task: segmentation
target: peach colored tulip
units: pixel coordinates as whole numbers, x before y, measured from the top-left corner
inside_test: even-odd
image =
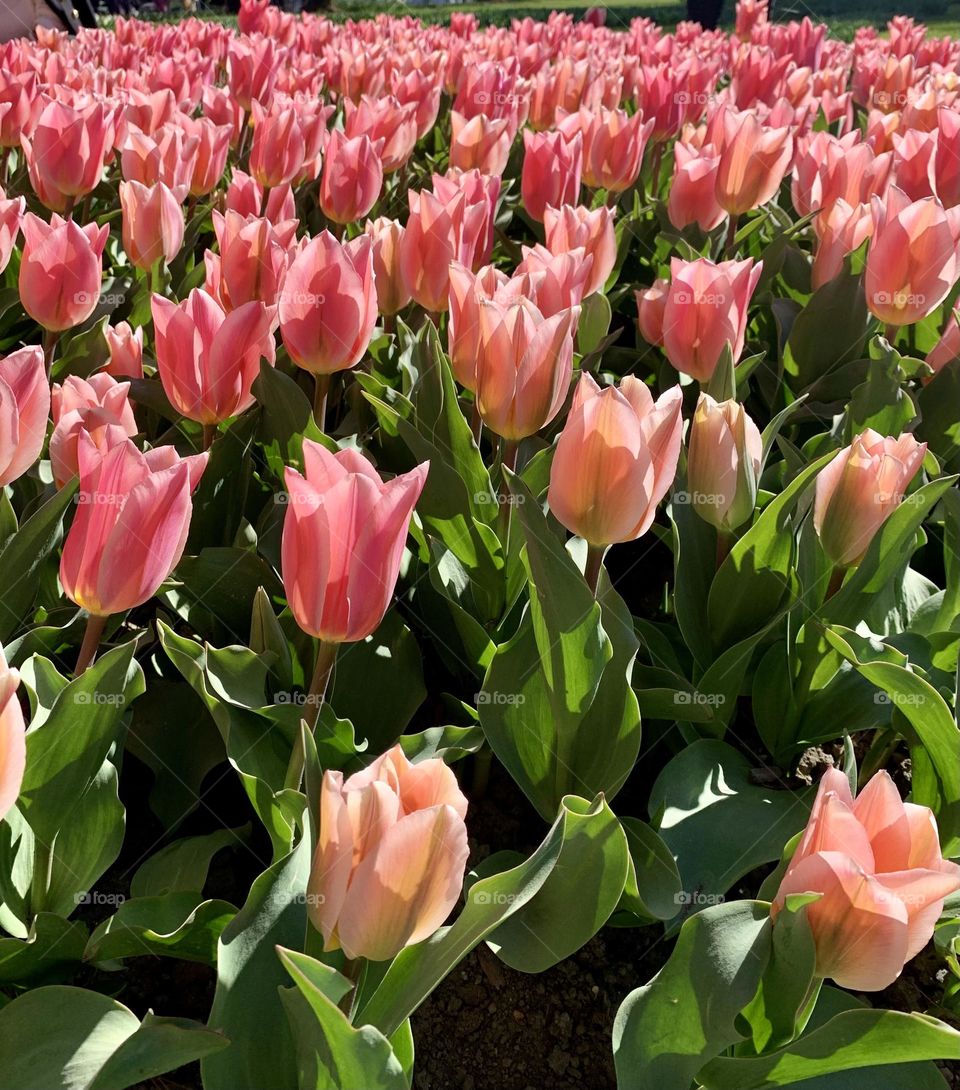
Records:
[[[942,107],[937,111],[938,123],[936,149],[934,159],[935,192],[946,209],[960,204],[960,113],[955,109]]]
[[[936,372],[960,357],[960,312],[955,308],[947,321],[944,331],[936,344],[926,355],[925,362]]]
[[[663,347],[668,359],[677,370],[703,382],[709,381],[726,345],[730,345],[735,364],[744,350],[748,306],[762,271],[762,262],[754,263],[752,259],[716,263],[702,258],[690,263],[674,257],[671,261],[671,281],[663,314]]]
[[[376,292],[379,312],[385,316],[394,316],[410,302],[411,296],[401,274],[400,257],[404,228],[397,220],[382,217],[365,223],[364,231],[371,238]]]
[[[659,277],[649,288],[634,292],[638,311],[638,325],[641,335],[649,345],[663,346],[664,312],[670,288],[670,281]]]
[[[19,293],[24,309],[39,324],[49,331],[61,331],[80,324],[92,314],[99,300],[102,276],[101,258],[109,232],[107,224],[99,229],[95,223],[82,227],[53,213],[50,224],[27,212],[22,223],[24,242],[19,278]]]
[[[211,215],[220,253],[218,298],[226,310],[231,310],[248,302],[257,300],[270,307],[276,303],[289,265],[295,254],[295,238],[297,223],[295,219],[273,223],[268,217],[244,216],[229,209],[223,216],[215,209]]]
[[[808,823],[779,887],[772,910],[775,919],[790,894],[821,893],[805,910],[816,946],[816,974],[854,991],[879,991],[894,983],[905,965],[929,942],[946,897],[960,889],[960,867],[942,858],[935,819],[928,807],[904,802],[886,771],[876,773],[854,800],[845,774],[829,768],[821,781]]]
[[[636,540],[652,525],[658,504],[674,481],[680,451],[682,427],[682,392],[676,385],[655,401],[646,385],[632,375],[622,379],[619,387],[600,388],[589,374],[583,373],[577,386],[570,411],[558,440],[551,468],[548,499],[551,511],[568,530],[596,546]]]
[[[19,672],[7,665],[4,653],[0,649],[0,820],[11,810],[20,794],[26,764],[25,721],[17,693],[20,682]]]
[[[483,422],[496,434],[509,441],[515,441],[534,434],[551,421],[561,409],[572,378],[573,340],[580,310],[578,306],[562,310],[547,319],[528,298],[509,301],[481,300],[479,306],[479,336],[476,375],[476,405]]]
[[[718,201],[716,195],[716,183],[720,157],[711,144],[697,150],[679,140],[674,147],[675,170],[671,184],[667,206],[668,219],[679,231],[696,222],[702,231],[710,232],[726,219],[727,214]]]
[[[129,396],[130,383],[117,381],[105,372],[98,372],[87,380],[70,375],[62,385],[53,384],[51,399],[51,412],[54,428],[49,445],[49,453],[54,479],[59,489],[78,473],[77,449],[79,432],[84,431],[103,454],[117,442],[136,435],[138,428]]]
[[[75,108],[65,102],[50,100],[42,109],[29,135],[21,137],[22,150],[30,167],[31,179],[39,183],[35,189],[40,200],[54,211],[65,211],[76,199],[93,191],[100,182],[106,158],[114,138],[114,123],[112,110],[100,102],[91,102],[86,106]]]
[[[60,581],[68,598],[91,614],[103,617],[130,609],[150,599],[180,560],[186,542],[192,510],[191,496],[206,466],[208,454],[180,458],[172,446],[161,446],[142,454],[130,440],[114,446],[103,456],[91,438],[82,431],[78,437],[79,488],[76,513],[64,544],[60,567]]]
[[[173,125],[166,125],[149,135],[131,127],[120,150],[121,168],[124,179],[149,186],[162,182],[171,187],[180,186],[190,187],[199,155],[200,146],[199,137],[186,135],[183,130]]]
[[[581,109],[580,116],[587,114],[586,122],[579,129],[583,137],[583,183],[591,189],[602,188],[609,192],[621,193],[634,184],[639,176],[645,147],[655,124],[655,119],[645,120],[642,111],[631,115],[620,109],[610,110],[602,109],[594,113]],[[565,132],[564,121],[557,128]]]
[[[489,118],[483,114],[478,114],[468,119],[454,109],[451,113],[451,135],[449,157],[450,166],[464,171],[475,169],[486,175],[501,175],[506,167],[513,139],[508,118]]]
[[[702,392],[690,427],[687,480],[691,501],[698,515],[719,530],[729,532],[736,529],[750,518],[755,507],[757,483],[762,455],[762,442],[759,430],[741,404],[734,400],[719,402]]]
[[[350,140],[339,130],[332,130],[327,143],[319,199],[321,208],[327,218],[339,224],[354,223],[366,216],[379,198],[383,185],[383,169],[378,148],[365,133]]]
[[[104,329],[104,335],[108,345],[110,354],[109,362],[101,369],[116,378],[128,378],[139,379],[143,377],[143,330],[140,326],[134,331],[126,321],[122,321],[113,326],[107,324]]]
[[[32,71],[17,73],[6,70],[0,70],[0,148],[21,148],[21,135],[27,135],[39,116],[44,104],[37,92],[38,86],[36,73]]]
[[[543,221],[545,209],[549,206],[559,207],[565,204],[577,205],[579,197],[583,162],[583,139],[578,132],[569,142],[561,131],[540,133],[524,130],[524,154],[521,178],[521,194],[524,207],[529,216],[539,222]]]
[[[813,226],[818,240],[811,275],[811,285],[814,290],[836,277],[842,269],[845,256],[857,250],[873,232],[873,218],[869,205],[861,204],[854,208],[841,198],[814,217]]]
[[[219,423],[244,411],[255,401],[250,387],[259,374],[261,357],[267,357],[272,363],[274,351],[272,331],[277,310],[256,300],[243,304],[227,314],[216,300],[201,289],[193,289],[186,300],[178,304],[157,294],[151,300],[155,334],[157,365],[164,390],[171,403],[182,415],[205,425]]]
[[[0,274],[7,267],[19,232],[26,205],[25,197],[6,198],[4,191],[0,187]]]
[[[445,205],[449,205],[457,193],[462,193],[465,199],[465,212],[462,230],[459,235],[457,260],[461,260],[476,271],[490,262],[494,238],[494,223],[501,186],[501,179],[497,176],[481,174],[479,170],[474,169],[469,171],[451,171],[446,175],[432,174],[433,194]],[[484,214],[475,218],[469,210],[476,204],[483,204]]]
[[[235,168],[232,172],[230,183],[226,190],[224,204],[225,211],[234,211],[243,216],[264,217],[274,224],[280,224],[291,220],[296,221],[296,211],[292,190],[289,185],[276,187],[265,191],[251,176]]]
[[[452,771],[436,757],[412,765],[398,744],[365,769],[345,779],[340,771],[326,771],[321,786],[319,806],[319,835],[308,886],[309,915],[315,927],[322,933],[325,951],[343,949],[345,956],[387,962],[405,947],[427,940],[443,923],[459,900],[468,853],[465,819],[467,802]]]
[[[932,197],[913,202],[895,185],[890,187],[884,200],[874,196],[872,203],[874,226],[867,258],[864,283],[868,308],[880,321],[895,327],[911,324],[930,314],[943,302],[960,274],[957,250],[960,233],[960,206],[945,211],[939,201]]]
[[[216,188],[224,174],[232,136],[232,128],[228,125],[219,125],[205,117],[195,119],[184,116],[178,122],[189,138],[195,138],[197,150],[189,185],[190,195],[194,197],[207,196]]]
[[[845,568],[859,563],[876,533],[901,502],[908,486],[920,469],[927,449],[926,443],[918,443],[911,434],[903,434],[897,438],[885,437],[868,428],[853,440],[852,444],[839,452],[817,475],[814,512],[814,525],[824,551],[833,565]]]
[[[723,113],[723,139],[716,179],[715,192],[718,202],[730,216],[737,216],[763,205],[775,196],[786,173],[790,169],[793,153],[793,143],[790,127],[770,128],[762,125],[753,112],[741,112],[725,109]]]
[[[43,350],[37,346],[30,346],[13,352],[0,360],[0,487],[10,484],[25,473],[38,460],[43,447],[50,408],[50,390],[46,374]]]
[[[254,102],[252,109],[254,135],[249,160],[250,173],[262,187],[271,188],[289,183],[295,178],[303,166],[305,153],[305,142],[297,111],[293,106],[277,107],[268,112],[258,102]]]
[[[526,284],[525,294],[531,299],[544,317],[550,317],[562,310],[579,305],[586,294],[586,288],[591,278],[593,260],[582,248],[554,255],[541,245],[522,247],[523,259],[515,271],[515,277],[524,277]]]
[[[304,246],[289,267],[279,299],[279,319],[282,338],[290,356],[297,365],[315,374],[329,374],[355,366],[367,349],[377,317],[377,301],[374,277],[371,239],[366,234],[342,245],[326,230]]]
[[[414,104],[416,109],[417,140],[421,139],[432,129],[438,117],[442,92],[442,82],[438,72],[415,68],[406,72],[395,71],[391,73],[391,91],[401,105]]]
[[[583,294],[587,296],[603,289],[616,263],[618,250],[614,222],[614,210],[605,206],[590,210],[583,206],[565,205],[559,208],[547,207],[544,211],[543,221],[547,248],[555,255],[582,248],[586,256],[592,259],[590,271]]]
[[[357,450],[345,449],[333,454],[322,445],[305,438],[303,445],[305,476],[289,466],[285,471],[288,502],[282,537],[281,568],[288,604],[299,626],[311,636],[334,643],[363,640],[378,627],[390,603],[395,588],[410,519],[427,477],[428,462],[385,483],[364,455]]]
[[[449,269],[450,288],[449,295],[448,340],[448,352],[454,376],[460,384],[470,391],[476,391],[476,369],[480,340],[480,322],[479,311],[481,300],[494,298],[508,282],[507,276],[490,265],[475,273],[457,262],[452,262]]]
[[[384,173],[389,174],[399,169],[410,158],[417,140],[417,104],[412,102],[403,105],[395,98],[389,95],[379,98],[363,95],[358,104],[348,100],[344,105],[344,131],[350,139],[365,133],[375,145],[379,144]]]
[[[148,271],[161,261],[169,264],[182,248],[185,226],[182,204],[188,193],[186,185],[171,189],[160,181],[150,188],[134,182],[120,182],[119,191],[122,213],[122,234],[124,249],[132,264],[139,269]]]

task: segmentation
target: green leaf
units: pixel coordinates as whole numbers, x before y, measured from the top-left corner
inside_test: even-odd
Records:
[[[198,893],[202,891],[212,859],[221,850],[238,845],[245,846],[241,833],[230,829],[221,829],[209,834],[184,838],[167,845],[146,859],[132,877],[130,889],[133,898],[156,897],[171,893],[189,891]]]
[[[262,587],[271,595],[283,595],[282,585],[276,574],[263,558],[249,549],[234,547],[204,548],[197,556],[185,556],[177,566],[174,585],[183,602],[177,606],[181,615],[210,639],[224,638],[235,640],[248,631],[252,601],[258,589]]]
[[[684,923],[668,962],[648,984],[630,993],[619,1008],[614,1025],[613,1042],[618,1090],[687,1090],[703,1064],[743,1037],[735,1025],[739,1012],[754,994],[769,958],[772,931],[768,905],[762,902],[738,901],[703,909]]]
[[[550,875],[535,897],[496,929],[487,939],[488,946],[510,967],[528,973],[542,972],[574,953],[595,935],[614,911],[623,891],[630,864],[626,834],[603,797],[599,796],[590,803],[576,796],[566,796],[561,813],[563,829],[560,855]],[[590,897],[583,896],[583,890],[591,890]]]
[[[0,985],[22,985],[34,980],[47,978],[68,970],[75,971],[80,961],[87,938],[87,929],[82,923],[69,921],[60,916],[41,911],[34,919],[26,939],[0,937]]]
[[[787,343],[784,366],[789,374],[796,376],[798,392],[845,363],[859,358],[868,331],[870,319],[860,277],[849,272],[849,260],[844,272],[819,288],[800,312],[793,323]],[[823,337],[824,330],[830,330],[829,338]]]
[[[152,897],[135,897],[122,903],[115,914],[100,924],[91,935],[84,954],[85,961],[100,962],[139,956],[168,956],[212,965],[216,964],[218,941],[223,930],[236,914],[236,908],[225,901],[205,900],[198,892],[185,891]]]
[[[646,921],[669,920],[676,916],[681,900],[681,879],[674,858],[666,844],[653,828],[638,818],[627,817],[620,819],[627,838],[630,855],[630,868],[620,906]]]

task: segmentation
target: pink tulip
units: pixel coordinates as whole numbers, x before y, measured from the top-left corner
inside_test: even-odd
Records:
[[[126,321],[122,321],[113,326],[108,324],[104,329],[104,335],[108,345],[110,354],[109,360],[102,370],[116,378],[129,378],[138,379],[143,378],[143,330],[140,326],[134,331]]]
[[[663,346],[664,311],[670,290],[670,281],[659,277],[649,288],[634,292],[638,311],[638,325],[641,335],[648,344],[656,346]]]
[[[218,302],[201,289],[193,289],[185,301],[178,304],[157,294],[151,300],[155,333],[157,364],[163,388],[172,405],[183,415],[204,425],[217,424],[246,410],[255,401],[250,387],[259,374],[261,358],[273,359],[272,331],[276,310],[258,301],[247,302],[226,314]]]
[[[382,217],[365,223],[365,232],[372,240],[372,248],[376,295],[380,314],[387,316],[394,316],[410,302],[411,297],[401,273],[400,256],[404,228],[398,221]]]
[[[582,248],[554,255],[543,246],[522,247],[523,259],[515,271],[515,277],[523,277],[526,285],[524,294],[535,303],[537,308],[544,317],[550,317],[563,310],[579,305],[586,294],[586,288],[591,278],[593,260]]]
[[[709,232],[723,222],[727,215],[716,198],[716,182],[720,158],[711,144],[697,150],[679,141],[674,145],[675,172],[671,184],[667,207],[668,216],[672,225],[680,230],[696,222],[702,231]]]
[[[191,496],[206,466],[207,454],[180,459],[172,446],[157,447],[144,454],[128,439],[102,455],[93,441],[82,431],[78,438],[79,487],[77,511],[65,541],[60,566],[60,580],[69,599],[92,615],[104,617],[133,608],[149,600],[179,561],[185,547],[192,510]]]
[[[326,771],[322,781],[319,806],[319,836],[308,886],[309,917],[324,937],[324,951],[342,949],[348,958],[364,957],[374,961],[389,961],[405,947],[424,941],[441,926],[459,899],[468,852],[465,818],[467,802],[452,771],[436,757],[412,765],[398,744],[365,769],[345,779],[340,771]]]
[[[365,133],[375,145],[379,145],[384,173],[389,174],[399,169],[410,158],[417,140],[417,104],[412,102],[404,105],[391,95],[378,98],[363,95],[358,103],[347,100],[344,106],[344,130],[349,139]]]
[[[616,263],[618,250],[613,220],[614,210],[603,205],[591,211],[583,206],[565,205],[559,208],[546,207],[543,214],[546,248],[555,255],[583,248],[586,257],[592,258],[590,272],[583,294],[587,296],[603,289]]]
[[[663,316],[663,347],[668,359],[677,370],[703,382],[709,381],[728,343],[736,364],[744,349],[748,306],[762,271],[762,263],[751,260],[715,262],[701,258],[689,263],[674,257],[671,261],[671,281]]]
[[[898,327],[916,322],[934,311],[948,295],[960,272],[957,249],[960,232],[960,206],[945,211],[939,201],[932,197],[913,202],[896,186],[890,186],[884,201],[875,196],[872,202],[874,226],[867,258],[864,282],[868,307],[875,316],[888,325]]]
[[[378,149],[365,134],[348,140],[340,130],[333,130],[330,135],[326,149],[319,199],[321,208],[327,218],[339,224],[354,223],[366,216],[379,198],[383,185],[383,169]]]
[[[189,190],[199,157],[200,145],[199,137],[185,135],[184,131],[169,123],[150,135],[131,128],[121,148],[121,168],[124,179],[128,181],[136,181],[145,186],[152,186],[160,181],[170,187],[186,186]]]
[[[603,188],[608,192],[623,192],[635,183],[640,172],[644,150],[655,123],[653,118],[647,121],[641,111],[629,116],[625,111],[601,109],[595,113],[583,110],[562,120],[558,126],[559,131],[572,133],[575,127],[583,136],[583,183],[591,189]]]
[[[130,382],[118,382],[106,372],[99,372],[86,380],[70,375],[62,385],[53,384],[51,406],[54,428],[49,445],[49,454],[55,482],[60,488],[79,473],[77,451],[79,432],[84,431],[103,454],[113,445],[136,435],[138,428],[129,396]]]
[[[305,245],[289,267],[279,299],[279,319],[282,338],[289,354],[297,365],[316,374],[329,374],[355,366],[366,352],[377,318],[377,300],[374,280],[372,245],[368,236],[364,235],[342,245],[329,232],[325,231]]]
[[[875,534],[904,498],[906,489],[921,467],[928,446],[919,443],[908,433],[896,439],[882,436],[870,428],[855,438],[852,444],[839,452],[817,475],[814,514],[814,525],[824,551],[831,563],[843,568],[857,564],[862,558]]]
[[[81,228],[77,223],[54,214],[49,224],[30,213],[25,213],[22,225],[24,244],[19,277],[19,293],[24,309],[39,324],[49,331],[61,331],[80,324],[92,314],[99,301],[102,275],[101,258],[110,227],[91,224]]]
[[[0,360],[0,487],[8,485],[24,474],[39,458],[43,447],[50,408],[50,389],[46,374],[43,351],[39,346],[30,346],[13,352]]]
[[[453,170],[446,175],[432,174],[433,192],[437,199],[448,207],[458,193],[462,193],[465,199],[464,229],[459,235],[457,259],[477,270],[490,262],[494,238],[494,224],[502,180],[498,176],[484,175],[475,169],[466,172]],[[484,210],[482,216],[474,217],[469,210],[476,204],[482,205]]]
[[[305,142],[297,111],[292,105],[275,107],[268,113],[259,102],[253,102],[252,117],[254,128],[254,137],[249,159],[250,173],[261,186],[268,188],[287,184],[295,178],[303,166],[305,153]]]
[[[509,441],[515,441],[536,433],[556,416],[566,396],[572,376],[573,338],[580,311],[578,306],[559,311],[547,319],[528,298],[510,301],[481,300],[479,307],[479,332],[476,374],[476,405],[483,422],[496,434]]]
[[[224,205],[225,211],[234,211],[245,217],[251,216],[258,217],[262,215],[273,224],[280,224],[289,221],[296,221],[296,211],[292,190],[289,185],[276,187],[265,191],[251,176],[234,168],[225,194]]]
[[[702,392],[690,427],[687,481],[693,507],[699,516],[719,530],[731,533],[752,516],[756,502],[757,481],[762,455],[762,442],[760,432],[741,404],[734,400],[719,402]]]
[[[715,190],[717,201],[729,215],[736,216],[761,206],[773,198],[791,164],[793,153],[792,135],[789,127],[773,128],[764,127],[753,112],[741,112],[725,109],[723,113],[722,144],[717,172]]]
[[[473,392],[476,388],[476,368],[480,345],[480,305],[482,300],[492,300],[509,282],[507,276],[490,265],[476,273],[454,261],[449,270],[450,283],[448,328],[448,352],[454,376],[461,385]],[[514,299],[521,291],[516,290],[511,295]],[[515,282],[517,289],[522,286],[519,280]]]
[[[935,192],[946,209],[960,204],[960,114],[954,109],[942,107],[937,112],[938,123],[936,149],[934,160]]]
[[[215,209],[211,215],[220,253],[218,297],[224,308],[230,310],[252,301],[259,301],[270,307],[276,303],[290,263],[295,253],[295,238],[297,223],[295,219],[274,223],[266,217],[244,216],[229,209],[223,216]]]
[[[25,197],[7,198],[0,187],[0,274],[7,267],[19,232],[26,205]]]
[[[453,109],[451,113],[451,136],[449,158],[451,167],[465,171],[475,169],[486,175],[502,175],[508,160],[513,138],[508,118],[489,118],[482,113],[468,119]]]
[[[8,666],[2,650],[0,650],[0,820],[12,809],[20,794],[26,764],[25,721],[17,693],[20,682],[19,671]]]
[[[680,451],[682,427],[682,395],[679,385],[670,389],[655,402],[646,385],[632,376],[623,378],[619,387],[600,388],[586,372],[580,378],[565,425],[558,440],[551,468],[548,499],[551,511],[568,530],[596,546],[635,540],[644,534],[653,522],[658,504],[674,481]]]
[[[207,196],[217,187],[224,173],[232,135],[232,128],[228,125],[219,125],[205,117],[195,119],[184,116],[178,122],[189,138],[195,138],[197,150],[189,185],[190,195],[194,197]]]
[[[842,271],[844,258],[858,249],[873,231],[873,218],[869,206],[862,204],[853,209],[842,197],[814,218],[813,225],[818,241],[811,276],[811,286],[815,290],[836,277]]]
[[[579,197],[583,162],[583,140],[578,132],[569,142],[561,131],[535,133],[530,130],[524,130],[524,154],[521,179],[521,192],[524,207],[530,217],[539,222],[543,221],[545,209],[549,206],[559,207],[565,204],[576,205]]]
[[[185,224],[181,206],[187,195],[187,186],[171,189],[160,181],[150,188],[135,182],[120,182],[119,192],[122,211],[122,234],[124,249],[132,264],[141,270],[148,271],[161,261],[169,264],[179,252],[183,243]]]
[[[925,361],[931,368],[936,373],[948,364],[960,357],[960,312],[955,309],[950,315],[943,333],[936,344],[925,356]]]
[[[290,467],[284,472],[289,501],[283,527],[281,565],[288,604],[301,629],[319,639],[335,643],[362,641],[379,626],[394,592],[411,515],[422,490],[428,470],[427,462],[385,484],[365,456],[350,448],[332,454],[324,446],[307,439],[303,443],[305,477]]]
[[[80,108],[75,108],[61,101],[51,100],[43,108],[29,136],[21,136],[22,149],[27,160],[38,197],[53,211],[63,211],[72,206],[75,200],[93,191],[100,182],[106,157],[112,145],[114,130],[113,112],[99,101]]]
[[[772,911],[775,919],[792,894],[818,893],[819,899],[808,904],[805,911],[816,946],[816,974],[854,991],[880,991],[894,982],[906,964],[930,941],[945,898],[960,889],[960,867],[942,858],[935,819],[928,807],[903,802],[887,772],[877,772],[854,800],[845,774],[829,768],[821,781],[808,823],[779,887]]]

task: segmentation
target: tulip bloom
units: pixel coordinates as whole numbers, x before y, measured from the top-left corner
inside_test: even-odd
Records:
[[[60,580],[69,599],[98,618],[125,611],[149,600],[179,561],[186,542],[192,510],[191,496],[207,464],[207,453],[181,459],[172,446],[162,446],[142,454],[131,441],[118,444],[102,456],[93,440],[82,431],[78,438],[79,489],[77,511],[65,541],[60,566]]]
[[[43,351],[40,347],[32,346],[14,351],[0,361],[0,487],[10,484],[25,473],[39,458],[43,447],[50,408],[50,389],[46,374]]]
[[[409,303],[411,296],[401,274],[400,263],[400,250],[405,228],[397,221],[382,217],[365,223],[364,231],[372,240],[372,247],[376,294],[379,312],[386,317],[394,316]]]
[[[713,230],[727,217],[716,196],[716,181],[720,158],[711,144],[697,150],[679,141],[674,147],[675,170],[670,189],[667,206],[668,219],[679,231],[694,222],[705,232]]]
[[[561,131],[541,133],[524,130],[524,155],[521,179],[521,192],[524,209],[535,220],[542,223],[547,206],[558,207],[566,204],[577,205],[579,197],[583,162],[583,138],[578,132],[569,142]]]
[[[913,202],[897,186],[891,186],[883,200],[878,197],[872,199],[874,227],[867,258],[864,282],[868,307],[875,316],[887,325],[897,327],[914,323],[933,312],[948,295],[960,272],[957,249],[960,232],[960,206],[945,211],[939,201],[932,197]]]
[[[391,173],[403,166],[413,152],[418,136],[416,103],[401,104],[397,99],[389,95],[378,99],[363,94],[358,104],[348,99],[344,105],[344,130],[349,139],[365,134],[379,147],[384,173]]]
[[[772,910],[775,919],[791,894],[821,893],[805,910],[816,948],[816,974],[833,980],[841,987],[857,991],[880,991],[894,982],[906,964],[930,941],[945,898],[960,889],[960,867],[942,858],[935,818],[928,807],[903,802],[889,775],[881,770],[854,799],[845,774],[829,768],[821,781],[808,823],[779,887]]]
[[[925,361],[934,372],[938,372],[948,364],[960,357],[960,313],[956,309],[951,313],[943,333],[935,345],[925,356]]]
[[[276,312],[259,301],[246,303],[227,314],[216,300],[201,289],[193,289],[185,301],[178,304],[155,293],[151,301],[155,333],[157,364],[163,388],[172,405],[183,415],[205,425],[217,424],[244,411],[255,401],[250,387],[259,374],[261,357],[273,358],[272,328]]]
[[[515,441],[534,434],[554,418],[562,405],[572,379],[573,341],[580,308],[576,306],[559,311],[547,319],[527,297],[503,302],[496,299],[480,301],[478,348],[476,375],[476,406],[482,421],[496,434],[509,441]]]
[[[325,230],[305,245],[289,267],[279,299],[279,320],[283,341],[293,361],[302,368],[318,375],[326,375],[353,367],[362,357],[370,341],[377,316],[377,302],[373,269],[372,243],[366,234],[343,245]]]
[[[508,118],[490,118],[482,113],[468,119],[454,109],[451,113],[451,136],[449,157],[450,167],[466,171],[474,168],[487,175],[501,175],[506,167],[514,135]]]
[[[287,185],[265,190],[249,175],[237,169],[233,169],[230,183],[226,190],[224,201],[225,212],[234,211],[245,217],[258,217],[262,214],[270,223],[279,225],[288,221],[296,221],[296,210],[291,186]]]
[[[99,372],[86,380],[70,375],[62,385],[56,384],[52,387],[51,405],[54,427],[49,446],[49,455],[56,485],[60,487],[79,473],[77,450],[80,430],[85,432],[103,454],[112,446],[137,434],[138,428],[129,399],[130,382],[118,382],[105,372]]]
[[[679,385],[669,389],[655,402],[646,384],[631,376],[623,378],[619,387],[600,388],[586,372],[580,378],[564,428],[559,437],[551,469],[548,498],[551,511],[566,528],[595,547],[635,540],[644,534],[653,522],[658,504],[674,481],[680,451],[682,427],[682,395]]]
[[[12,809],[20,793],[26,764],[25,721],[16,692],[21,679],[17,670],[8,666],[2,650],[0,650],[0,820]]]
[[[663,340],[664,312],[670,288],[669,280],[659,278],[648,288],[634,292],[638,311],[638,327],[643,338],[649,345],[662,346]]]
[[[327,143],[319,199],[321,208],[327,218],[339,224],[346,224],[360,220],[370,212],[380,195],[383,184],[383,169],[378,149],[365,133],[350,140],[340,130],[332,130]]]
[[[831,563],[842,569],[857,564],[862,558],[875,534],[904,498],[907,487],[920,469],[928,446],[918,443],[910,433],[896,439],[882,436],[868,428],[830,461],[817,475],[814,513],[814,525],[824,551]]]
[[[461,385],[474,393],[476,386],[476,369],[480,343],[480,301],[493,299],[508,282],[506,275],[492,266],[488,266],[476,273],[454,261],[449,270],[450,283],[448,328],[448,352],[454,376]]]
[[[853,208],[841,197],[814,218],[813,225],[818,241],[811,276],[811,286],[815,290],[841,273],[845,256],[856,251],[870,235],[874,226],[873,219],[869,206],[861,204]]]
[[[761,206],[773,198],[791,164],[793,149],[790,127],[770,128],[764,127],[752,112],[738,112],[726,109],[723,114],[723,140],[717,172],[715,190],[717,201],[729,215],[736,216]]]
[[[296,108],[291,105],[267,112],[258,101],[252,103],[252,118],[254,126],[253,142],[249,159],[250,173],[261,186],[270,188],[291,182],[303,166],[305,151],[305,140]]]
[[[720,531],[730,533],[749,519],[755,507],[758,476],[762,457],[762,442],[760,432],[741,404],[733,400],[719,403],[708,394],[701,393],[690,429],[687,480],[692,503],[697,514]]]
[[[425,940],[441,926],[460,897],[468,851],[465,817],[468,804],[451,769],[437,757],[413,765],[398,744],[365,769],[344,779],[342,772],[329,770],[324,775],[320,792],[318,841],[308,885],[308,910],[312,922],[323,936],[325,952],[342,948],[346,957],[388,961],[405,947]]]
[[[104,335],[108,345],[110,354],[109,362],[101,369],[116,378],[134,378],[138,379],[143,377],[143,330],[140,326],[134,331],[126,321],[121,321],[114,326],[106,325],[104,329]]]
[[[26,205],[25,197],[7,198],[0,187],[0,274],[7,267],[19,232]]]
[[[171,189],[160,181],[150,188],[135,182],[120,182],[119,190],[122,213],[122,235],[125,252],[134,266],[144,271],[150,270],[161,260],[169,264],[178,254],[183,243],[185,225],[182,204],[188,193],[184,186]]]
[[[20,137],[37,195],[46,206],[54,211],[63,211],[72,206],[76,199],[93,191],[100,182],[106,157],[111,148],[114,136],[114,123],[112,109],[100,102],[92,102],[84,107],[76,108],[57,100],[49,100],[41,111],[29,135]]]
[[[22,225],[24,244],[19,277],[19,294],[25,311],[46,330],[58,332],[80,324],[92,314],[99,300],[102,276],[101,258],[110,227],[90,224],[82,228],[72,220],[65,220],[55,213],[49,224],[31,213],[25,213]]]
[[[714,262],[701,258],[689,263],[674,257],[671,261],[671,281],[663,313],[663,346],[668,359],[677,370],[703,382],[710,380],[726,344],[730,346],[735,364],[744,350],[748,306],[762,271],[762,261],[754,264],[753,260]]]
[[[150,135],[131,128],[120,150],[122,174],[125,180],[138,182],[149,187],[161,181],[171,187],[183,186],[190,188],[199,154],[199,137],[185,135],[184,131],[173,125],[167,125]]]
[[[296,218],[274,224],[268,217],[244,216],[229,209],[224,216],[214,209],[212,217],[219,250],[218,289],[216,293],[225,309],[231,310],[251,301],[260,301],[269,307],[275,304],[295,250]]]
[[[282,535],[281,567],[288,603],[299,626],[310,635],[330,643],[354,642],[364,639],[378,627],[392,599],[411,515],[427,478],[428,462],[384,484],[366,457],[356,450],[346,449],[333,454],[320,444],[305,439],[303,445],[305,476],[288,466],[284,474],[289,500]]]
[[[232,128],[228,125],[219,125],[205,117],[194,119],[183,115],[178,122],[188,136],[196,139],[196,155],[189,185],[190,195],[194,197],[207,196],[217,187],[224,173],[232,136]]]
[[[614,210],[605,206],[590,210],[582,206],[565,205],[560,208],[546,207],[543,214],[546,248],[555,255],[582,248],[586,256],[593,260],[584,290],[585,297],[603,289],[616,263],[618,250],[614,224]]]
[[[642,111],[629,116],[624,110],[601,110],[597,114],[592,114],[588,126],[581,129],[584,142],[584,158],[583,181],[591,189],[601,188],[609,192],[620,193],[632,186],[638,178],[646,145],[654,126],[654,118],[645,121]]]

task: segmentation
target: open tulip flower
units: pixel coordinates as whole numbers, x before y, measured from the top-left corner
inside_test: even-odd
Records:
[[[51,396],[51,410],[54,426],[49,445],[49,454],[55,481],[61,487],[79,472],[77,449],[80,431],[84,432],[103,453],[118,441],[135,436],[138,430],[133,408],[128,398],[130,383],[117,381],[104,371],[85,380],[70,375],[61,386],[54,383]]]
[[[93,312],[100,297],[102,274],[102,257],[110,227],[91,224],[81,228],[72,220],[65,220],[55,213],[49,224],[28,212],[23,220],[24,245],[19,276],[19,290],[24,309],[40,325],[49,331],[57,332],[72,328],[86,320]]]

